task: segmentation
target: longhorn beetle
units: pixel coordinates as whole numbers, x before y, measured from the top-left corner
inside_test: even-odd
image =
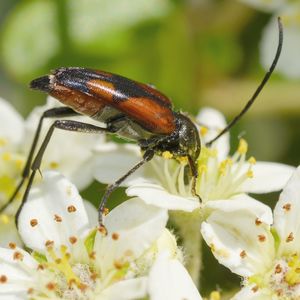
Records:
[[[162,155],[163,152],[168,151],[176,158],[187,157],[193,180],[192,193],[200,198],[196,193],[195,186],[197,175],[197,159],[200,153],[201,145],[198,131],[195,125],[188,117],[181,113],[173,110],[171,101],[165,95],[148,85],[137,82],[118,75],[102,71],[76,67],[54,69],[52,74],[35,79],[30,84],[30,88],[46,92],[67,106],[53,108],[44,112],[39,121],[34,138],[22,175],[22,179],[6,205],[1,208],[1,212],[12,202],[28,177],[29,179],[21,204],[16,215],[16,224],[18,221],[18,217],[28,197],[36,172],[40,167],[44,153],[53,133],[56,128],[71,131],[87,133],[110,133],[137,142],[143,152],[143,159],[113,184],[108,186],[100,203],[98,210],[99,225],[102,226],[103,212],[107,201],[111,193],[129,176],[144,164],[152,159],[154,155]],[[269,70],[252,96],[238,115],[213,139],[205,145],[209,146],[225,133],[246,113],[261,91],[273,72],[280,56],[283,42],[283,31],[281,21],[278,17],[279,41],[275,57]],[[72,120],[56,120],[49,129],[34,159],[33,158],[41,130],[44,118],[63,118],[75,115],[86,115],[97,121],[105,123],[107,127],[101,127]]]

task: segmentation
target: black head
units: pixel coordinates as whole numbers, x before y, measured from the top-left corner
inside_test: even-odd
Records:
[[[201,144],[198,130],[194,123],[186,116],[180,113],[176,113],[177,129],[178,149],[176,154],[176,149],[173,154],[179,156],[190,156],[193,161],[197,160],[199,156],[201,148]]]

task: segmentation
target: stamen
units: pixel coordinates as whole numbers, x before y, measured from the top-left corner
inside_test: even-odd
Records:
[[[204,137],[208,132],[208,128],[203,126],[201,126],[200,131],[200,135]]]
[[[242,155],[242,154],[246,154],[248,150],[248,144],[245,139],[240,139],[238,148],[237,152]]]
[[[0,221],[1,223],[6,225],[9,224],[10,220],[10,217],[9,216],[5,214],[1,214],[0,217]]]

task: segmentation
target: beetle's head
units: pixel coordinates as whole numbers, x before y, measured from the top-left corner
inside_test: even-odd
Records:
[[[176,116],[177,122],[178,140],[178,144],[179,150],[178,148],[179,155],[183,156],[187,156],[187,155],[191,157],[193,161],[197,160],[200,153],[201,145],[200,141],[199,132],[197,128],[193,122],[186,116],[180,113],[177,113]]]

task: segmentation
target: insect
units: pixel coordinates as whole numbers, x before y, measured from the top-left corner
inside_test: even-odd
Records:
[[[137,82],[118,75],[102,71],[75,67],[57,68],[51,74],[33,80],[30,84],[30,88],[46,92],[67,106],[49,109],[41,116],[22,176],[22,179],[8,202],[1,210],[2,212],[11,203],[23,185],[25,180],[29,177],[22,203],[16,215],[16,222],[29,193],[34,178],[41,165],[44,153],[55,129],[88,133],[105,133],[114,134],[126,139],[136,141],[143,152],[143,159],[113,184],[108,186],[100,203],[98,211],[99,225],[102,225],[103,213],[106,203],[111,193],[129,176],[144,164],[152,159],[154,155],[162,155],[165,151],[169,151],[175,159],[185,157],[187,158],[193,180],[192,193],[197,197],[195,186],[197,175],[197,159],[201,150],[201,144],[197,128],[190,118],[183,114],[174,110],[171,101],[159,91],[148,85]],[[281,22],[278,18],[279,30],[279,40],[276,55],[270,68],[255,92],[243,109],[216,137],[207,144],[208,147],[231,128],[246,112],[254,102],[273,72],[280,56],[283,40],[283,32]],[[34,156],[44,118],[57,118],[48,131],[35,157]],[[97,126],[72,120],[63,120],[62,118],[76,115],[86,115],[95,120],[105,123],[105,127]]]

